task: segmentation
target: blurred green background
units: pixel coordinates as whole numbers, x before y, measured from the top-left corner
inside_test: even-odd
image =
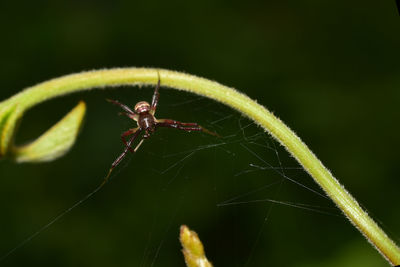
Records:
[[[1,2],[0,7],[1,99],[6,99],[24,88],[48,79],[79,71],[113,67],[140,66],[159,67],[196,74],[236,88],[265,105],[291,127],[395,240],[400,243],[400,215],[398,211],[400,181],[398,173],[400,78],[399,56],[400,36],[399,16],[394,1],[202,1],[35,1]],[[202,134],[163,129],[143,144],[137,154],[124,161],[116,170],[112,182],[91,198],[1,262],[4,266],[185,266],[178,241],[179,225],[185,224],[197,231],[205,246],[208,257],[216,266],[388,266],[382,258],[340,213],[329,200],[310,190],[322,191],[288,154],[256,126],[236,112],[207,99],[162,88],[157,117],[197,122],[225,137],[220,139]],[[113,161],[123,149],[119,135],[134,124],[118,114],[119,109],[106,102],[104,98],[115,98],[131,106],[140,100],[151,100],[152,89],[124,88],[92,91],[59,98],[39,105],[25,115],[17,136],[17,142],[21,144],[33,139],[57,121],[81,99],[88,103],[88,112],[84,126],[75,146],[66,156],[54,162],[41,164],[16,164],[4,159],[0,164],[1,241],[0,255],[4,255],[53,218],[90,192],[99,184]],[[313,205],[312,210],[300,209],[301,204]],[[311,189],[306,189],[290,181],[285,176]],[[241,203],[224,206],[231,199]],[[272,203],[266,199],[285,202]]]

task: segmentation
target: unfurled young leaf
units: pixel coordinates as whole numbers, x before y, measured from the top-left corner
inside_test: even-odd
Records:
[[[17,118],[16,117],[17,112],[15,112],[16,108],[16,104],[12,105],[8,105],[6,106],[4,105],[0,106],[0,158],[4,157],[7,154],[9,146],[10,145],[14,130]]]
[[[86,109],[86,104],[82,101],[63,118],[33,142],[24,146],[12,148],[11,155],[17,162],[36,162],[51,161],[64,155],[71,148],[75,141],[83,121]]]
[[[196,232],[193,231],[183,224],[180,229],[180,241],[183,247],[182,252],[183,252],[186,264],[189,267],[212,267],[212,265],[207,259],[205,255],[204,248]]]

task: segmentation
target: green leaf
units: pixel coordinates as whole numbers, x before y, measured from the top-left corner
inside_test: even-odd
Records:
[[[86,104],[82,101],[63,118],[33,142],[24,146],[12,148],[11,155],[17,162],[41,162],[54,160],[62,156],[67,153],[74,143],[81,127],[86,109]]]

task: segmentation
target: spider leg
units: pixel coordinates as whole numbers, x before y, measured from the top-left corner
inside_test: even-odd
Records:
[[[216,133],[212,132],[201,126],[196,123],[186,123],[178,121],[167,119],[161,119],[157,120],[156,125],[158,127],[164,127],[173,128],[186,131],[188,132],[195,131],[200,131],[214,136],[221,137]]]
[[[106,101],[107,101],[115,105],[116,105],[120,106],[123,110],[130,114],[135,114],[129,107],[124,104],[120,103],[119,101],[110,99],[106,99]]]
[[[157,106],[159,98],[160,79],[159,71],[158,73],[157,71],[158,77],[158,82],[153,95],[152,100],[150,111],[150,114],[154,115],[156,111]]]
[[[136,131],[134,135],[130,138],[126,144],[126,146],[124,150],[120,156],[114,161],[111,167],[111,169],[114,169],[123,159],[126,155],[128,151],[129,150],[131,149],[131,145],[132,143],[139,135],[141,131],[139,130],[137,131]],[[136,148],[132,151],[135,152],[136,152],[137,149]],[[141,141],[140,145],[142,143]]]
[[[134,141],[140,134],[143,131],[139,129],[137,129],[134,133],[134,134],[126,143],[125,149],[124,150],[119,156],[112,164],[107,175],[104,179],[101,185],[102,186],[107,182],[114,168],[123,160],[127,153],[131,148],[131,145]],[[132,151],[135,152],[136,152],[140,145],[142,144],[143,140],[141,140],[137,147]]]
[[[128,146],[126,139],[127,136],[134,134],[140,129],[138,128],[133,128],[135,129],[130,129],[126,131],[123,134],[122,132],[121,139],[122,141],[125,145],[125,147],[129,147],[128,148],[131,153],[134,153],[135,152],[130,145]]]

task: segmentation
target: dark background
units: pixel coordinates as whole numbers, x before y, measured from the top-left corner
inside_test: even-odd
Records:
[[[400,43],[399,18],[394,1],[202,1],[78,1],[62,2],[18,1],[0,4],[1,41],[0,46],[0,99],[6,99],[24,88],[48,79],[79,71],[113,67],[143,66],[164,68],[196,74],[236,88],[265,105],[291,127],[395,240],[400,244],[400,216],[398,210],[400,182],[398,172],[400,82],[399,51]],[[124,161],[116,170],[112,181],[101,191],[1,262],[4,266],[184,266],[178,239],[179,225],[185,224],[199,232],[209,259],[218,266],[388,266],[382,258],[328,200],[291,182],[276,171],[254,167],[279,166],[279,160],[284,167],[299,167],[292,158],[260,129],[234,111],[210,100],[168,89],[162,89],[157,116],[197,122],[223,135],[222,139],[196,133],[186,133],[173,130],[160,130],[140,148],[137,154]],[[58,214],[71,206],[98,185],[121,150],[120,133],[133,125],[129,120],[117,115],[118,109],[103,100],[113,97],[132,106],[140,100],[151,100],[152,89],[124,88],[100,90],[70,95],[41,104],[26,113],[17,136],[18,144],[33,139],[57,121],[81,99],[88,103],[88,112],[84,127],[73,149],[64,157],[54,162],[41,164],[17,164],[4,159],[0,164],[0,255],[5,254]],[[290,178],[316,191],[322,192],[303,170],[288,169],[283,172]],[[266,201],[247,203],[258,199],[267,199],[318,206],[317,212]],[[217,204],[236,197],[246,203],[222,207]]]

